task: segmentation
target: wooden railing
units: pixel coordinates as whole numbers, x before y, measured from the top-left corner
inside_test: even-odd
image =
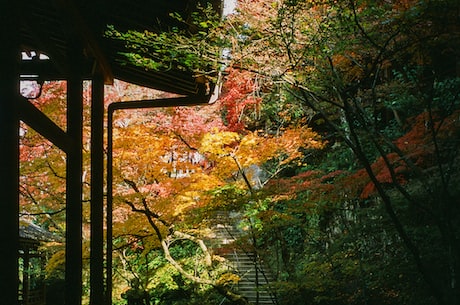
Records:
[[[43,289],[34,289],[28,291],[27,295],[21,295],[22,299],[23,300],[20,300],[19,304],[24,305],[44,305],[46,304],[45,295],[45,290]]]

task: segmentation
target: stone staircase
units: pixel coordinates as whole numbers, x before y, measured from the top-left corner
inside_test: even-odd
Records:
[[[225,258],[227,261],[231,270],[237,274],[240,278],[235,290],[246,298],[251,304],[258,305],[267,305],[278,304],[275,296],[270,287],[270,283],[273,282],[273,278],[268,271],[262,264],[260,259],[256,257],[254,253],[239,246],[235,243],[239,238],[243,238],[246,233],[242,230],[238,229],[238,217],[234,215],[232,216],[222,212],[217,214],[214,220],[213,231],[214,233],[213,242],[216,253]]]
[[[259,305],[266,304],[277,304],[276,299],[270,288],[270,283],[274,280],[263,267],[257,261],[253,255],[241,252],[235,252],[234,253],[226,254],[225,258],[234,265],[235,272],[239,275],[240,279],[237,285],[236,290],[244,296],[253,304]]]

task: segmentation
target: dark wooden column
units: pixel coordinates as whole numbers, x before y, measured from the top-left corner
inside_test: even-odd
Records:
[[[69,56],[69,64],[71,68],[67,83],[67,133],[71,139],[73,144],[71,148],[67,153],[66,182],[66,240],[65,303],[67,305],[81,305],[82,283],[82,152],[83,92],[82,76],[80,71],[82,60],[82,48],[77,44],[72,46]]]
[[[91,251],[90,256],[90,305],[101,305],[104,301],[104,257],[103,253],[104,245],[103,227],[104,213],[104,198],[103,194],[104,180],[104,81],[103,76],[98,74],[93,77],[92,84],[91,119],[91,236],[90,247]]]
[[[18,304],[18,265],[19,231],[18,217],[19,211],[19,197],[18,193],[19,179],[19,123],[16,99],[19,91],[17,64],[20,56],[16,37],[19,36],[17,23],[18,1],[0,1],[0,37],[2,37],[2,45],[0,49],[0,65],[1,69],[0,78],[0,192],[0,239],[2,244],[0,248],[0,255],[2,262],[2,267],[0,273],[0,304]]]

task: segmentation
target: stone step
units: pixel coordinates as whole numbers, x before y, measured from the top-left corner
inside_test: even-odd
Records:
[[[235,270],[241,278],[237,285],[237,290],[251,302],[255,304],[257,300],[259,304],[276,304],[270,292],[269,284],[273,277],[265,271],[263,267],[262,267],[254,261],[254,256],[244,253],[235,252],[225,255],[225,258],[233,264]],[[257,276],[256,273],[256,268],[257,270]]]
[[[236,286],[237,291],[242,295],[246,297],[251,304],[266,305],[270,305],[277,304],[276,300],[270,292],[270,282],[273,281],[273,276],[261,265],[259,260],[256,260],[254,255],[243,251],[233,244],[238,239],[244,238],[245,233],[236,226],[239,220],[235,215],[231,215],[227,212],[218,212],[212,220],[213,226],[213,240],[212,242],[215,246],[217,253],[223,257],[229,262],[229,266],[240,276],[240,280]]]

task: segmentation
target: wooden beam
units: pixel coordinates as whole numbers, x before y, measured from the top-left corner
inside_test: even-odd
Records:
[[[38,27],[34,24],[40,24],[40,20],[25,18],[23,20],[23,25],[26,29],[27,32],[30,37],[36,44],[33,49],[26,45],[24,49],[37,52],[43,52],[52,59],[53,67],[46,67],[46,71],[53,71],[53,75],[67,75],[69,72],[69,68],[68,63],[65,57],[66,55],[55,46],[55,41],[53,41],[49,35],[48,35]],[[30,64],[33,62],[31,60],[25,61],[23,60],[20,66],[20,74],[33,74],[30,70],[26,71],[22,71],[25,62]],[[64,79],[66,78],[56,78],[56,80]]]
[[[104,111],[104,83],[101,75],[96,75],[92,81],[91,114],[91,203],[90,226],[91,224],[90,241],[90,305],[102,305],[104,301],[104,210]]]
[[[66,247],[65,270],[65,305],[81,305],[82,297],[82,267],[83,263],[82,252],[82,176],[83,166],[82,155],[83,121],[83,84],[79,70],[82,54],[78,51],[81,51],[77,43],[70,48],[69,57],[69,63],[71,70],[67,84],[67,133],[74,144],[71,149],[67,152],[66,173]]]
[[[88,23],[88,21],[83,18],[73,0],[55,0],[59,9],[63,14],[64,18],[68,18],[68,22],[73,25],[73,30],[79,37],[87,53],[95,58],[97,65],[96,69],[103,75],[105,84],[113,84],[114,76],[109,62],[102,48],[96,39],[97,35],[92,31],[91,27]]]
[[[45,81],[62,80],[66,80],[68,76],[68,71],[66,70],[58,69],[55,67],[60,65],[60,61],[56,62],[54,58],[39,60],[21,60],[19,67],[19,72],[21,76],[21,80],[40,80]],[[82,64],[82,77],[85,79],[91,79],[92,75],[93,62],[87,61]]]
[[[139,109],[159,108],[166,107],[192,106],[204,105],[209,102],[209,96],[196,95],[198,96],[186,96],[171,98],[167,98],[146,100],[142,100],[119,102],[114,102],[108,105],[108,111],[109,115],[116,110]]]
[[[19,119],[28,125],[66,153],[70,151],[74,145],[72,138],[68,136],[65,132],[50,119],[31,103],[25,98],[22,97],[18,99],[19,115]]]
[[[107,177],[107,199],[106,204],[107,208],[106,215],[106,223],[107,227],[106,234],[107,245],[106,256],[107,254],[106,262],[107,266],[106,271],[106,288],[107,286],[105,305],[112,305],[112,277],[113,273],[112,266],[112,257],[113,243],[112,238],[113,220],[112,216],[113,206],[113,116],[116,110],[141,109],[155,108],[202,105],[208,103],[208,98],[204,96],[183,96],[183,97],[148,100],[141,100],[122,102],[116,102],[109,104],[108,108],[107,123]]]
[[[0,250],[0,255],[2,262],[2,267],[0,273],[0,295],[2,304],[18,304],[18,273],[19,243],[19,124],[16,101],[18,97],[19,87],[17,64],[19,56],[19,47],[17,39],[19,35],[17,22],[19,18],[19,1],[0,1],[0,37],[2,37],[2,45],[0,51],[0,143],[0,192],[1,196],[0,205],[0,239],[2,243]]]

